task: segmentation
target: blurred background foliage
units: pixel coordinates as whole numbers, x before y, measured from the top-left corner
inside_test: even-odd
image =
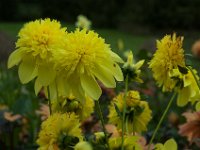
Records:
[[[198,20],[200,20],[200,15],[199,11],[200,7],[200,0],[194,0],[190,1],[186,0],[170,0],[166,1],[156,0],[110,0],[109,1],[105,0],[59,0],[58,1],[54,0],[1,0],[0,5],[0,21],[24,21],[47,17],[55,18],[59,20],[67,21],[73,23],[75,22],[76,18],[79,14],[84,14],[92,20],[93,24],[97,27],[101,27],[120,28],[129,27],[131,31],[134,26],[138,27],[142,26],[155,29],[166,29],[170,28],[177,29],[199,29],[200,23]]]

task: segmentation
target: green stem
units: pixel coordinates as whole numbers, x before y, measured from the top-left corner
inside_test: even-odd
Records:
[[[97,113],[101,121],[102,126],[104,134],[105,134],[106,143],[109,150],[110,150],[109,144],[108,141],[108,137],[105,127],[105,123],[103,117],[102,111],[98,100],[96,100],[95,103],[97,109]]]
[[[49,86],[47,86],[47,90],[48,96],[49,107],[50,115],[52,114],[51,103],[50,94],[50,90]]]
[[[175,91],[169,102],[160,120],[159,119],[159,123],[157,125],[152,137],[151,138],[149,143],[148,150],[150,150],[150,147],[154,139],[157,132],[160,127],[160,126],[164,119],[173,101],[176,95],[176,93]]]
[[[128,85],[128,74],[125,79],[125,90],[124,97],[123,101],[124,99],[123,107],[123,111],[122,126],[122,141],[121,150],[124,150],[124,139],[125,127],[125,123],[126,119],[125,121],[126,107],[126,101],[127,97]]]

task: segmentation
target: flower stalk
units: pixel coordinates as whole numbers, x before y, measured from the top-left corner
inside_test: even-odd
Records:
[[[122,143],[121,150],[124,150],[124,141],[125,127],[126,121],[125,117],[126,111],[126,103],[128,88],[128,74],[125,79],[125,89],[124,100],[123,111],[122,126]]]
[[[52,106],[51,102],[50,93],[50,89],[48,85],[47,87],[48,99],[49,108],[50,114],[51,116],[52,113],[52,111],[51,104]]]
[[[95,103],[95,105],[97,109],[97,113],[100,119],[102,126],[105,137],[108,150],[110,150],[109,144],[108,141],[108,137],[105,127],[105,123],[103,117],[102,111],[98,100],[96,100]]]
[[[150,147],[154,139],[157,132],[160,127],[160,126],[164,119],[172,103],[175,98],[176,94],[176,92],[174,92],[165,110],[162,116],[161,115],[161,119],[160,119],[158,124],[157,125],[155,130],[154,131],[153,135],[150,140],[148,148],[148,150],[150,150]]]

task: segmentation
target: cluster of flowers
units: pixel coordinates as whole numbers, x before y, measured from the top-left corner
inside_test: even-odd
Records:
[[[132,51],[129,53],[127,62],[124,62],[116,53],[112,52],[109,45],[104,42],[106,41],[93,31],[85,29],[81,30],[77,29],[73,32],[68,33],[67,28],[62,28],[59,22],[55,20],[45,19],[43,20],[38,20],[25,24],[19,33],[19,38],[16,44],[16,49],[10,56],[8,62],[8,68],[19,65],[18,73],[21,82],[24,84],[34,80],[36,95],[43,88],[46,96],[49,100],[50,116],[42,123],[41,128],[37,142],[40,150],[56,149],[54,150],[63,149],[90,150],[96,145],[98,145],[103,141],[106,149],[123,149],[128,150],[134,149],[138,150],[143,149],[139,141],[139,134],[143,131],[147,131],[147,125],[151,119],[151,111],[147,102],[141,99],[139,92],[131,90],[121,93],[112,100],[109,109],[109,123],[116,125],[118,134],[108,135],[105,133],[94,133],[95,137],[91,143],[87,142],[81,131],[80,124],[85,119],[94,111],[94,102],[97,102],[102,92],[97,80],[104,84],[108,88],[116,88],[116,81],[123,81],[125,76],[126,82],[137,82],[142,83],[142,79],[140,79],[141,70],[140,69],[144,62],[144,60],[134,63]],[[200,91],[198,86],[199,78],[195,70],[185,64],[182,46],[183,37],[178,37],[174,34],[172,37],[168,35],[161,40],[157,42],[157,50],[149,65],[153,72],[154,77],[159,86],[163,86],[163,91],[170,91],[174,90],[178,92],[178,98],[177,102],[178,106],[184,106],[190,101],[193,103],[200,99]],[[170,147],[176,150],[177,146],[174,140],[171,139],[164,144],[158,144],[154,147],[161,150]],[[122,70],[119,63],[123,64]]]
[[[159,86],[163,86],[162,87],[163,92],[170,92],[174,90],[178,94],[177,103],[178,106],[184,106],[189,102],[193,103],[194,104],[195,102],[200,100],[200,95],[199,78],[197,74],[197,71],[190,66],[186,64],[184,56],[184,51],[182,47],[183,39],[183,37],[176,37],[176,33],[175,35],[174,33],[172,37],[168,35],[164,37],[161,41],[157,41],[157,48],[158,48],[152,60],[150,61],[149,66],[152,70],[153,71],[153,75]]]

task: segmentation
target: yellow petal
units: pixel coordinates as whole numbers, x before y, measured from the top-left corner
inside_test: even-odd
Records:
[[[39,66],[38,71],[38,82],[44,86],[47,86],[55,79],[56,73],[52,68],[53,67],[49,65],[45,65],[43,66]]]
[[[94,78],[95,77],[90,76],[85,73],[86,74],[83,74],[79,77],[81,77],[81,84],[86,93],[92,98],[96,100],[98,100],[102,93],[101,89]]]
[[[15,50],[15,51],[11,53],[8,59],[8,68],[10,68],[14,66],[15,65],[16,65],[21,61],[23,53],[21,50]]]
[[[177,144],[175,140],[174,139],[170,139],[166,141],[164,145],[164,149],[167,150],[177,150]]]
[[[123,81],[124,79],[122,71],[118,64],[115,64],[114,68],[112,70],[114,74],[115,79],[118,81]]]
[[[136,68],[134,69],[138,69],[144,64],[145,60],[140,60],[140,61],[136,63],[134,67]]]
[[[57,91],[55,82],[54,82],[49,85],[50,95],[50,99],[53,100],[57,100],[58,99],[57,94],[58,94]]]
[[[65,81],[65,79],[61,77],[60,77],[56,79],[56,82],[58,90],[59,95],[65,96],[69,96],[71,92],[69,85],[68,83],[67,85],[68,81]]]
[[[40,81],[39,83],[37,78],[35,81],[35,83],[34,88],[36,96],[38,94],[42,88],[42,84],[41,86]]]
[[[19,67],[18,72],[20,80],[23,84],[27,83],[33,79],[37,76],[37,68],[35,64],[34,58],[30,57],[27,57],[23,59],[22,62]]]
[[[127,63],[130,65],[134,64],[133,63],[133,55],[132,51],[129,51],[128,58],[127,59]]]
[[[192,83],[192,79],[193,77],[189,75],[191,74],[189,74],[183,77],[184,87],[188,86]]]
[[[106,61],[102,62],[100,67],[103,67],[107,69],[107,73],[109,73],[113,75],[117,81],[123,81],[124,79],[122,71],[118,64],[115,63],[111,61],[105,60]]]
[[[116,87],[116,84],[112,74],[108,73],[108,70],[103,67],[97,66],[94,71],[94,75],[107,87],[109,88],[113,88]]]
[[[117,62],[122,63],[124,63],[124,61],[115,53],[111,51],[110,51],[112,59]]]
[[[190,94],[190,90],[189,87],[186,87],[184,88],[179,92],[177,101],[177,105],[179,106],[183,106],[187,104],[189,100],[191,92]]]

